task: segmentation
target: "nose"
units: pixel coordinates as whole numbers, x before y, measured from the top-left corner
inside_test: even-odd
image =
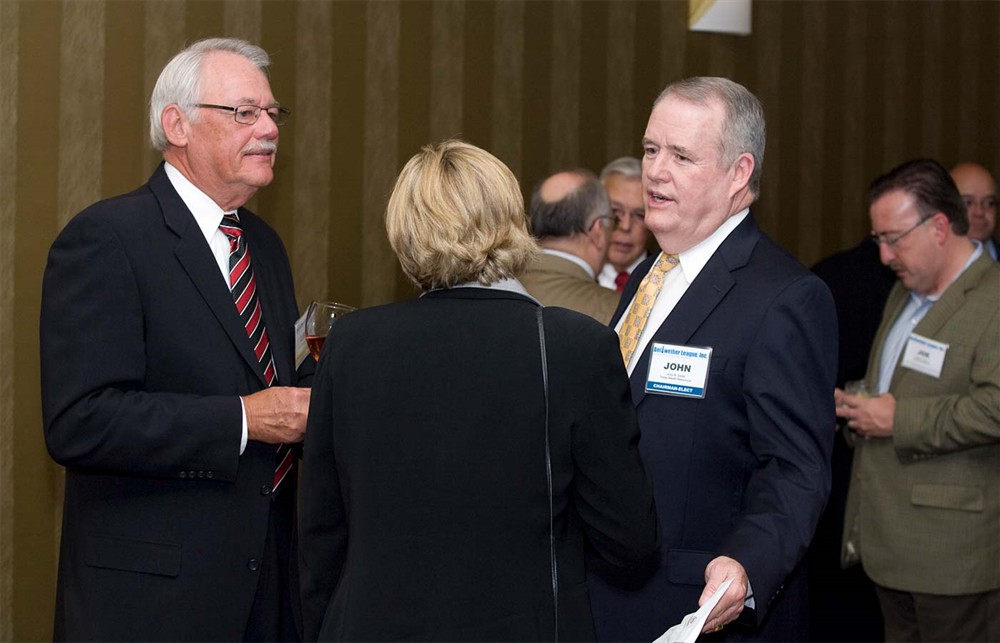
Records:
[[[667,167],[667,159],[665,153],[659,153],[646,161],[645,173],[648,180],[652,182],[661,183],[668,182],[670,176]]]
[[[267,112],[262,110],[258,119],[254,125],[256,129],[256,136],[258,139],[273,140],[278,138],[278,127],[274,120],[269,116]]]
[[[879,252],[880,260],[883,265],[888,265],[895,256],[895,254],[891,246],[885,243],[879,243]]]
[[[617,220],[616,229],[620,230],[624,232],[629,232],[632,225],[632,216],[630,212],[624,211]]]

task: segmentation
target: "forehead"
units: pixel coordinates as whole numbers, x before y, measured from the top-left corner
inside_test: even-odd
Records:
[[[996,193],[995,183],[989,173],[981,168],[975,167],[964,167],[954,172],[952,176],[960,193],[964,194],[985,195],[992,195]]]
[[[247,100],[254,102],[271,102],[273,98],[266,74],[246,58],[236,53],[223,51],[207,54],[201,65],[200,85],[202,100],[223,99],[232,101]]]
[[[629,178],[619,174],[612,174],[606,178],[604,182],[606,190],[612,200],[621,201],[642,201],[642,189],[640,177]]]
[[[870,210],[870,214],[873,226],[882,229],[888,229],[892,226],[909,223],[911,219],[920,217],[921,213],[917,206],[916,199],[908,193],[902,190],[896,189],[883,194],[872,203]]]
[[[646,138],[658,143],[670,145],[678,144],[690,147],[696,145],[706,147],[717,143],[724,116],[724,108],[718,100],[711,100],[706,103],[695,103],[676,96],[668,96],[655,106],[650,116],[646,131]]]

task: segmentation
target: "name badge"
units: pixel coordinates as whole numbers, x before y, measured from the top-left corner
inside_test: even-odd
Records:
[[[945,357],[949,344],[936,341],[914,333],[910,336],[905,348],[901,365],[905,367],[935,378],[940,377]]]
[[[294,327],[295,343],[295,366],[297,370],[302,364],[306,357],[311,357],[306,340],[305,333],[305,323],[308,312],[300,317],[295,323]]]
[[[705,398],[712,348],[652,343],[646,387],[646,392],[659,394],[693,398]]]

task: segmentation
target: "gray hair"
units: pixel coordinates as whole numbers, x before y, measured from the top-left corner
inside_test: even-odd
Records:
[[[599,177],[602,182],[611,176],[616,174],[628,179],[641,179],[642,172],[642,168],[640,160],[636,158],[627,156],[615,159],[606,165],[602,170]]]
[[[725,117],[722,125],[720,139],[720,160],[726,166],[731,165],[741,153],[749,152],[756,162],[748,185],[754,196],[759,196],[766,137],[766,130],[763,109],[758,99],[742,85],[728,79],[719,77],[694,77],[671,84],[664,89],[654,102],[654,107],[667,97],[674,96],[697,105],[706,105],[715,100],[721,102],[725,110]]]
[[[151,95],[149,116],[150,120],[150,140],[155,150],[163,152],[170,146],[161,123],[161,116],[165,108],[176,103],[190,120],[195,121],[197,112],[193,106],[199,102],[202,90],[200,85],[201,77],[201,65],[207,55],[216,52],[229,52],[241,55],[262,71],[266,70],[270,63],[270,58],[265,50],[244,40],[235,38],[209,38],[195,42],[174,56],[161,71]]]
[[[540,193],[545,180],[538,183],[533,190],[530,206],[530,218],[533,233],[537,239],[571,237],[587,230],[598,216],[610,216],[611,210],[610,201],[605,190],[595,175],[588,170],[578,169],[570,172],[584,178],[583,183],[558,201],[549,202],[542,198]]]

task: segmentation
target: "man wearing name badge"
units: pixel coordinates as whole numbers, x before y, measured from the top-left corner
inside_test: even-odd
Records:
[[[642,263],[631,276],[612,322],[619,334],[642,433],[640,449],[652,477],[662,532],[661,554],[655,564],[619,574],[594,562],[588,579],[598,638],[605,641],[651,641],[710,598],[724,581],[733,580],[704,624],[711,640],[805,640],[808,608],[801,562],[829,491],[829,461],[835,417],[831,395],[836,369],[836,319],[829,289],[759,229],[749,208],[758,195],[765,140],[763,109],[745,87],[726,79],[700,77],[669,85],[655,101],[643,140],[643,178],[647,224],[663,251]]]
[[[164,159],[146,184],[131,193],[96,203],[72,218],[52,245],[44,278],[41,314],[41,380],[46,443],[52,457],[67,469],[54,635],[55,640],[296,641],[297,579],[293,541],[296,473],[293,446],[303,440],[310,393],[307,388],[316,367],[310,358],[296,372],[294,334],[297,309],[288,258],[278,234],[242,204],[272,180],[279,126],[289,113],[273,97],[265,71],[270,57],[260,48],[235,38],[198,41],[174,57],[161,72],[150,100],[151,140]]]
[[[873,239],[879,246],[881,259],[899,278],[888,298],[869,359],[866,377],[871,397],[836,392],[837,411],[855,437],[853,471],[845,515],[842,557],[845,566],[858,563],[875,583],[889,641],[1000,641],[1000,267],[989,257],[980,241],[971,238],[964,200],[946,170],[934,160],[912,160],[873,181],[868,194]]]

